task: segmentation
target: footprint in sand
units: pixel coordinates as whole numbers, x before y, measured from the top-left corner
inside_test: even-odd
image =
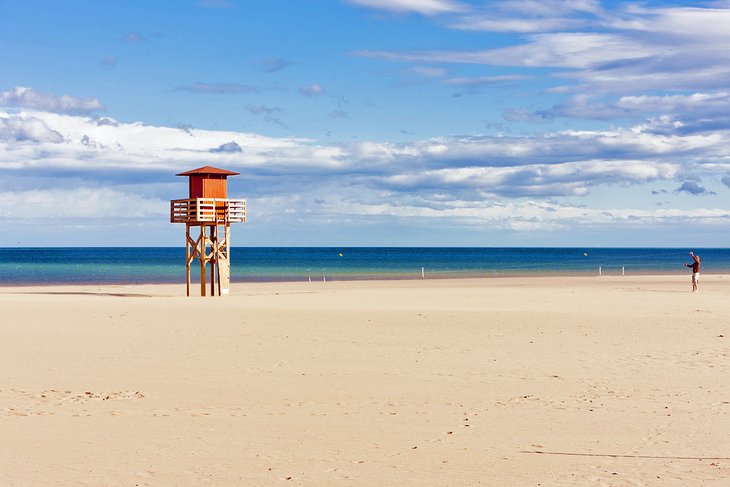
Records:
[[[40,415],[55,415],[54,408],[65,406],[72,406],[84,404],[90,401],[111,401],[141,399],[145,397],[141,391],[124,391],[95,393],[91,391],[86,391],[82,393],[68,390],[60,390],[50,389],[37,392],[29,392],[17,389],[0,390],[0,399],[5,399],[10,401],[19,400],[23,405],[12,405],[2,410],[7,414],[17,416]]]

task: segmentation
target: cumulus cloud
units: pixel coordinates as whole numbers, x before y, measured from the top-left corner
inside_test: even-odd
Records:
[[[210,152],[217,153],[239,153],[243,152],[242,147],[234,141],[225,143],[215,148],[211,149],[210,148]]]
[[[114,126],[118,126],[118,122],[116,120],[106,117],[101,117],[99,118],[94,120],[94,124],[95,123],[100,126],[109,125]]]
[[[44,121],[38,118],[32,117],[24,117],[9,115],[5,117],[0,116],[0,140],[22,142],[30,142],[51,143],[56,144],[64,141],[63,137],[58,131],[50,129]]]
[[[95,175],[108,171],[123,171],[127,173],[148,174],[158,171],[173,172],[200,166],[220,164],[222,152],[210,152],[211,148],[235,149],[231,142],[246,148],[245,157],[236,162],[242,166],[265,168],[272,157],[278,161],[278,171],[285,167],[324,167],[338,164],[337,158],[341,151],[335,147],[310,147],[306,139],[286,138],[272,138],[244,132],[202,130],[203,129],[152,126],[141,123],[124,123],[108,118],[103,119],[43,112],[30,112],[12,113],[0,111],[0,120],[3,124],[0,139],[0,169],[30,170],[43,169],[63,174],[64,170],[77,175],[83,168]],[[83,144],[84,136],[105,148],[100,151],[89,152],[89,147]]]
[[[11,90],[0,92],[0,106],[5,107],[17,107],[62,113],[88,113],[103,110],[105,106],[96,98],[89,98],[81,99],[66,95],[59,96],[38,92],[30,88],[17,86]]]
[[[40,192],[68,185],[90,188],[107,187],[111,181],[135,183],[135,190],[116,190],[145,200],[146,204],[179,196],[172,188],[171,174],[203,165],[222,166],[242,173],[233,183],[245,187],[249,197],[265,199],[268,210],[260,206],[259,218],[280,218],[295,197],[302,199],[295,210],[314,218],[375,218],[382,214],[393,218],[456,219],[466,225],[487,224],[520,232],[530,228],[553,229],[576,224],[655,222],[682,218],[665,204],[661,211],[616,207],[589,209],[570,201],[600,188],[636,186],[648,184],[669,186],[683,180],[681,194],[708,194],[691,177],[727,178],[730,170],[726,154],[730,136],[726,131],[699,135],[663,133],[650,124],[599,131],[567,131],[520,137],[482,136],[439,137],[403,143],[368,141],[344,144],[327,144],[302,138],[261,136],[252,133],[155,126],[73,115],[40,112],[0,113],[0,167],[9,182],[15,174],[34,177]],[[28,190],[5,186],[5,199],[0,199],[0,214],[9,215],[13,210],[11,194]],[[728,212],[707,209],[703,222],[728,222]],[[275,107],[248,107],[262,115],[276,113]],[[39,178],[52,173],[52,185]],[[666,193],[666,198],[678,198],[677,194]]]
[[[325,93],[325,88],[318,84],[312,84],[307,86],[302,87],[298,90],[301,95],[307,97],[317,97]]]
[[[715,194],[714,192],[710,192],[696,182],[694,181],[687,181],[674,191],[678,193],[684,192],[693,195],[700,195]]]

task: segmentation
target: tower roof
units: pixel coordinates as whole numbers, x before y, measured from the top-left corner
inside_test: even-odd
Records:
[[[206,174],[219,175],[230,176],[239,175],[240,173],[217,168],[210,166],[205,166],[177,174],[175,176],[188,176]]]

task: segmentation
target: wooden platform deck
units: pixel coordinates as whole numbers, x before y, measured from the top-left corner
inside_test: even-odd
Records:
[[[191,199],[170,200],[170,223],[184,223],[190,225],[202,225],[217,224],[240,223],[246,221],[246,199],[193,198]]]

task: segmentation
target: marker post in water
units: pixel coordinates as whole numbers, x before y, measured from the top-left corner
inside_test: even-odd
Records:
[[[422,267],[422,273],[421,271],[422,277],[422,279],[425,279],[425,269],[426,268]]]

